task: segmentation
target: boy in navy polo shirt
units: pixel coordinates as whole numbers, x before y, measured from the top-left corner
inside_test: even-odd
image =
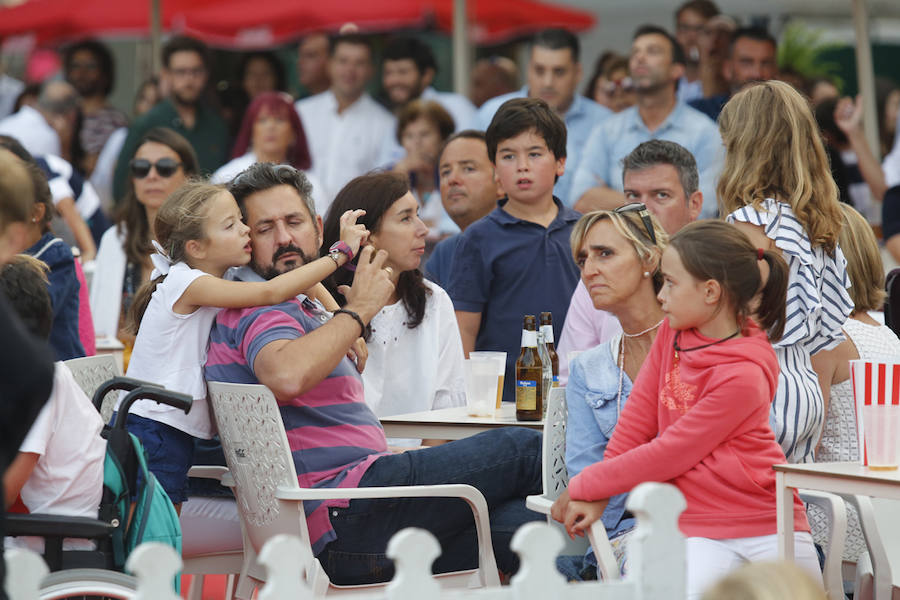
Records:
[[[564,172],[566,159],[566,126],[544,101],[532,97],[507,100],[498,110],[486,132],[488,155],[495,168],[495,178],[507,195],[492,212],[466,229],[460,237],[446,289],[453,301],[465,352],[488,350],[507,352],[507,368],[503,393],[505,401],[514,401],[514,367],[520,348],[523,315],[552,311],[554,318],[554,337],[558,340],[571,296],[579,277],[578,269],[571,258],[569,238],[573,225],[581,216],[552,195],[554,183]]]

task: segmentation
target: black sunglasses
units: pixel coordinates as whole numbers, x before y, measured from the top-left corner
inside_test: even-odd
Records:
[[[617,208],[612,212],[620,214],[630,212],[637,212],[643,223],[649,238],[655,246],[657,242],[650,214],[645,204],[638,202],[633,202]]]
[[[149,175],[151,168],[155,168],[157,173],[160,177],[167,178],[172,177],[183,164],[170,158],[163,158],[154,163],[146,159],[140,159],[134,158],[130,163],[131,174],[138,179],[142,179]]]

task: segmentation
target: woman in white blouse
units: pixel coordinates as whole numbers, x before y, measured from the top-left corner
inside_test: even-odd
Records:
[[[349,208],[364,209],[367,213],[359,220],[370,232],[368,243],[388,252],[386,264],[397,287],[389,303],[371,320],[368,341],[368,359],[363,375],[366,402],[378,416],[383,416],[465,405],[462,344],[451,300],[442,288],[424,279],[420,270],[428,229],[418,215],[418,203],[410,192],[406,178],[396,173],[375,173],[358,177],[346,185],[337,195],[325,220],[323,249],[327,249],[338,240],[340,214]],[[339,303],[345,302],[336,286],[351,284],[353,279],[352,263],[348,263],[325,282]],[[394,445],[409,445],[396,439]]]

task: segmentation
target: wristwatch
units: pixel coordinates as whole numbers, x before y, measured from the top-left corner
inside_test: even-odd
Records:
[[[350,262],[355,255],[349,245],[343,241],[338,241],[336,242],[329,248],[328,255],[335,263],[336,267],[340,267],[339,254],[343,254],[348,258],[345,264]]]

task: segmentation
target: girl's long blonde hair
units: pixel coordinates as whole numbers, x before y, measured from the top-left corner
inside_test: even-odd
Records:
[[[835,249],[843,218],[839,206],[837,190],[817,125],[806,100],[790,85],[777,81],[766,81],[748,87],[736,94],[724,107],[718,121],[726,152],[725,164],[717,186],[717,193],[722,214],[728,214],[743,206],[750,205],[759,210],[763,200],[769,198],[788,203],[803,226],[813,247],[821,246],[829,253]]]

